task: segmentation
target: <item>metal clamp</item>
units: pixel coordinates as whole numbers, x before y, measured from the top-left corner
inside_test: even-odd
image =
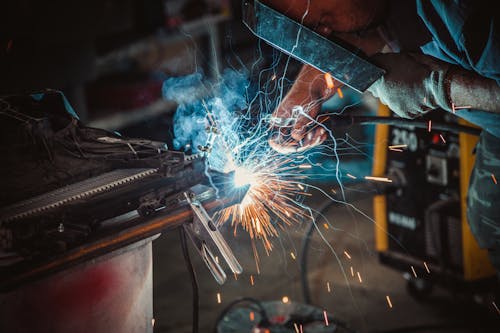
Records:
[[[219,284],[223,284],[226,280],[227,276],[210,249],[208,244],[213,243],[222,256],[233,273],[240,274],[244,271],[220,232],[214,224],[212,219],[196,196],[194,192],[184,192],[184,196],[194,213],[194,218],[192,223],[183,225],[189,237],[197,249],[203,260],[214,277]]]

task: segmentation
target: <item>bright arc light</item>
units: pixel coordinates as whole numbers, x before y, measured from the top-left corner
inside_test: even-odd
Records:
[[[255,183],[256,179],[254,175],[248,170],[246,168],[238,167],[235,169],[234,176],[234,183],[235,187],[241,187],[247,185],[251,185]]]

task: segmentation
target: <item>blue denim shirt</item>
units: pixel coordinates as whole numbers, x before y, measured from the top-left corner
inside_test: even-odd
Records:
[[[500,85],[500,46],[499,15],[495,9],[496,5],[495,1],[474,0],[416,0],[417,11],[432,36],[432,40],[421,47],[422,52],[447,62],[458,65],[468,70],[474,71],[482,76],[493,79]],[[500,139],[500,115],[476,110],[459,110],[455,113],[464,119],[481,127]]]

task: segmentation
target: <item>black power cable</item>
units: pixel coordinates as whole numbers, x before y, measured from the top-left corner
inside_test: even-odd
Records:
[[[184,227],[180,226],[179,230],[181,245],[182,250],[186,265],[189,273],[192,286],[192,333],[198,333],[199,327],[199,288],[196,273],[190,257],[189,250],[187,245],[186,234]]]

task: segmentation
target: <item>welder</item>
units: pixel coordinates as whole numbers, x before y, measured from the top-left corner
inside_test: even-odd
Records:
[[[467,199],[467,213],[470,226],[480,246],[488,249],[492,264],[500,272],[500,205],[496,204],[500,197],[500,190],[490,175],[500,175],[500,18],[493,1],[461,0],[451,1],[393,0],[291,0],[266,0],[268,5],[326,37],[331,36],[359,49],[369,56],[371,61],[385,70],[386,74],[372,85],[365,94],[372,94],[399,116],[406,118],[416,118],[436,109],[451,112],[483,129],[476,150],[476,162],[471,176]],[[320,112],[322,102],[334,95],[342,84],[336,81],[334,90],[329,88],[323,73],[311,66],[304,65],[291,88],[273,114],[276,119],[293,117],[292,109],[298,105],[304,106],[304,113],[296,115],[295,125],[279,132],[268,143],[281,154],[302,151],[321,144],[327,137],[327,132],[320,127],[310,131],[311,120]]]

